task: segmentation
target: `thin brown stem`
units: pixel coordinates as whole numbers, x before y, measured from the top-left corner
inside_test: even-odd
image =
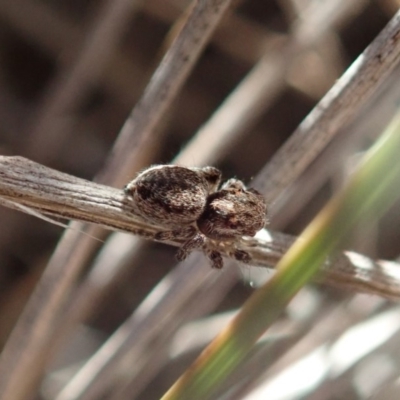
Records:
[[[136,234],[148,239],[164,228],[149,224],[134,213],[131,201],[126,196],[123,191],[81,179],[43,166],[21,157],[0,157],[0,203],[8,207],[27,212],[33,211],[48,216],[66,219],[74,219],[100,225],[109,229]],[[400,265],[393,262],[375,261],[358,254],[347,252],[326,261],[319,280],[328,284],[393,299],[400,299]],[[230,258],[235,249],[246,251],[250,255],[253,265],[273,268],[296,238],[283,234],[266,231],[256,238],[243,238],[234,242],[212,242],[213,247]],[[174,240],[166,243],[178,246],[182,243]]]

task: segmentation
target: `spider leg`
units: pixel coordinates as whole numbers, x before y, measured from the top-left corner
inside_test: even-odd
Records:
[[[205,236],[198,232],[195,235],[188,240],[179,248],[177,253],[176,256],[179,261],[182,261],[187,258],[188,255],[195,249],[199,248],[203,246],[205,242]]]
[[[206,249],[205,252],[211,263],[212,268],[217,269],[222,269],[224,264],[223,259],[221,253],[215,250]]]
[[[162,231],[155,233],[154,238],[155,240],[164,241],[169,241],[186,239],[190,239],[194,237],[196,235],[197,231],[195,227],[191,226],[186,226],[188,227],[181,228],[174,230],[170,230]]]
[[[232,255],[236,260],[241,262],[247,264],[251,263],[252,259],[248,252],[241,250],[236,249],[233,253]]]

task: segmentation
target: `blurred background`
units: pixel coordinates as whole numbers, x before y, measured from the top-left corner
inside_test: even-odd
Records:
[[[101,169],[124,123],[185,20],[191,2],[183,0],[114,1],[0,0],[0,151],[2,155],[21,155],[55,169],[91,180]],[[224,15],[190,75],[137,162],[143,168],[151,164],[170,163],[236,89],[259,73],[266,79],[254,83],[263,90],[234,135],[226,138],[209,161],[223,171],[224,179],[236,177],[249,183],[348,67],[390,21],[400,5],[397,0],[367,0],[329,1],[303,0],[237,0]],[[251,356],[231,385],[218,399],[338,399],[398,399],[400,320],[399,308],[384,299],[318,285],[303,291]],[[75,321],[51,358],[32,399],[156,399],[161,396],[270,272],[265,269],[232,265],[218,297],[207,296],[207,285],[214,285],[215,276],[201,290],[194,288],[185,310],[182,302],[164,331],[154,333],[137,354],[118,360],[116,372],[96,394],[57,396],[114,332],[138,309],[147,314],[142,302],[168,273],[177,274],[174,247],[145,242],[125,260],[123,271],[108,279],[86,313]],[[272,229],[296,236],[344,183],[360,156],[380,134],[400,104],[400,76],[398,67],[354,118],[318,156],[303,175],[277,200],[269,217]],[[62,228],[18,212],[0,208],[0,346],[4,346],[62,234]],[[398,203],[379,221],[373,216],[359,226],[348,241],[348,248],[374,259],[396,260],[399,255],[400,215]],[[103,248],[99,242],[88,260],[79,283],[83,286]],[[202,255],[194,255],[204,274],[215,275]],[[149,333],[160,317],[153,322],[143,319],[138,324]],[[188,163],[198,165],[195,151]],[[210,150],[199,145],[199,155]],[[136,176],[134,169],[125,182]],[[194,308],[204,300],[204,308]]]

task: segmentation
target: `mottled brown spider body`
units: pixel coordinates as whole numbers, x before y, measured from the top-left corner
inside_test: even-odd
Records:
[[[266,204],[262,195],[254,189],[247,189],[241,181],[234,179],[229,180],[218,190],[221,177],[221,172],[214,167],[188,168],[171,165],[161,165],[150,168],[139,174],[137,178],[126,185],[124,189],[126,194],[132,198],[136,211],[143,219],[167,229],[156,234],[154,239],[161,240],[172,240],[176,239],[185,240],[177,254],[179,260],[184,260],[193,249],[202,247],[211,261],[214,268],[222,268],[223,262],[221,254],[207,245],[207,238],[216,241],[230,241],[243,235],[254,236],[256,232],[263,228],[266,222]],[[250,258],[246,252],[237,250],[233,253],[237,259],[243,262],[249,262]]]
[[[209,194],[213,192],[217,189],[221,179],[221,174],[219,170],[213,167],[197,168],[188,168],[172,165],[163,165],[149,168],[140,174],[131,182],[126,185],[124,191],[132,197],[138,214],[150,222],[170,228],[178,228],[184,225],[194,224],[203,212]]]
[[[253,236],[266,225],[266,205],[263,196],[254,189],[246,189],[242,182],[231,178],[219,191],[213,193],[208,196],[207,203],[203,213],[197,221],[197,224],[200,231],[209,238],[215,240],[232,239],[239,236]]]

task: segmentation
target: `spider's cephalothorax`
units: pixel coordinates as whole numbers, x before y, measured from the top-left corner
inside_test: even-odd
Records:
[[[207,247],[207,238],[217,241],[230,241],[243,235],[254,236],[256,232],[263,228],[266,222],[266,204],[262,195],[254,189],[247,189],[241,181],[234,179],[228,181],[218,189],[221,178],[221,172],[214,167],[190,168],[171,165],[160,165],[148,169],[138,175],[136,179],[127,184],[124,189],[126,194],[132,197],[135,210],[141,217],[150,222],[161,226],[167,230],[156,233],[155,239],[162,240],[185,239],[184,243],[178,251],[177,256],[179,260],[184,260],[193,249],[203,247],[211,261],[214,268],[222,268],[223,264],[222,257],[220,253]],[[250,258],[242,256],[243,251],[238,251],[241,262]]]
[[[209,238],[217,240],[228,239],[232,239],[239,236],[254,236],[258,231],[264,227],[266,215],[266,206],[264,198],[260,193],[253,189],[247,189],[242,182],[235,179],[231,179],[224,184],[221,189],[209,195],[207,201],[204,211],[197,221],[197,224],[200,231]]]

